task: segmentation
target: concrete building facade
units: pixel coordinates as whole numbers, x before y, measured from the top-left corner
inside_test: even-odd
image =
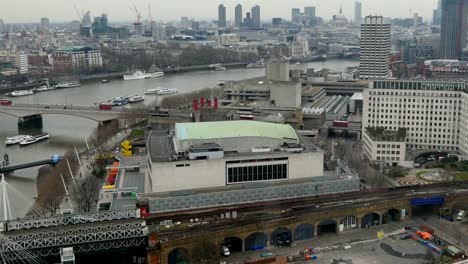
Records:
[[[406,128],[405,140],[407,149],[420,150],[454,152],[458,151],[464,156],[468,156],[468,96],[466,92],[468,88],[466,83],[454,81],[450,82],[438,81],[398,80],[378,80],[370,83],[369,89],[364,89],[363,116],[363,138],[366,138],[366,127],[382,128],[386,131],[398,131]],[[368,151],[376,154],[377,148]]]
[[[256,5],[257,6],[252,7],[251,11],[252,17],[252,23],[255,28],[261,28],[261,17],[260,6]]]
[[[241,27],[243,18],[242,7],[242,5],[238,4],[235,8],[235,26],[239,28]]]
[[[208,189],[255,182],[268,182],[297,180],[321,176],[323,175],[323,152],[314,146],[300,140],[293,128],[289,125],[250,121],[226,121],[222,122],[182,123],[176,124],[173,132],[167,133],[152,133],[148,140],[148,161],[152,183],[152,190],[156,193],[198,189]]]
[[[65,72],[70,71],[88,71],[94,69],[99,68],[103,66],[103,61],[101,53],[99,49],[88,47],[65,47],[59,49],[54,52],[53,57],[53,65],[56,70]]]
[[[390,70],[391,35],[391,24],[387,23],[382,16],[367,16],[361,26],[361,46],[360,50],[361,54],[360,59],[359,73],[361,79],[374,79],[385,78],[389,76]]]

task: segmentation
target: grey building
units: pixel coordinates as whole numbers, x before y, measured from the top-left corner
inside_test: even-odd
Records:
[[[293,8],[292,10],[291,17],[291,21],[294,23],[299,23],[299,22],[301,18],[301,13],[299,8]]]
[[[383,16],[367,16],[361,26],[361,51],[359,71],[361,79],[372,79],[385,78],[389,76],[390,70],[391,35],[391,24],[384,21]]]
[[[243,16],[242,9],[242,5],[238,4],[235,8],[235,26],[237,27],[241,27],[242,23]]]
[[[316,16],[316,8],[313,6],[308,6],[304,7],[304,15],[310,18],[315,18]]]
[[[254,27],[257,28],[261,28],[261,19],[260,10],[260,6],[256,5],[257,6],[252,7],[251,11],[252,17],[252,22]]]
[[[222,27],[222,28],[226,27],[226,7],[222,4],[221,3],[218,7],[218,27]]]
[[[1,18],[0,20],[0,34],[3,33],[4,29],[4,22]]]
[[[411,45],[405,49],[405,63],[408,64],[416,64],[417,60],[420,59],[429,60],[434,59],[434,50],[432,46],[426,45]]]
[[[441,59],[458,59],[466,45],[466,32],[468,28],[467,26],[468,10],[468,0],[442,0],[442,11],[441,34]]]
[[[45,17],[44,17],[40,19],[41,27],[43,29],[45,29],[49,27],[49,18]]]
[[[354,8],[354,18],[355,24],[360,24],[362,20],[362,3],[359,1],[355,1]]]

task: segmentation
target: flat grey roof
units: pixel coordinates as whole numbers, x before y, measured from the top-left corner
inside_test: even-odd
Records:
[[[162,131],[152,131],[150,135],[149,142],[149,151],[151,158],[153,162],[163,162],[170,161],[173,151],[172,143],[170,139],[169,135],[166,130]]]
[[[122,187],[125,188],[136,188],[137,193],[143,193],[145,189],[145,174],[142,172],[131,172],[127,171],[126,173],[125,171],[125,177],[123,177],[123,183]]]

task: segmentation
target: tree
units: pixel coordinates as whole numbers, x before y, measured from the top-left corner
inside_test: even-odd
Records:
[[[207,237],[204,237],[199,239],[194,243],[194,247],[192,249],[192,260],[194,263],[207,264],[215,264],[219,263],[219,259],[220,255],[219,251],[215,245],[209,241]]]
[[[95,177],[91,176],[76,182],[71,189],[71,198],[76,207],[79,212],[90,212],[94,207],[98,198],[99,191],[100,185],[98,180]]]

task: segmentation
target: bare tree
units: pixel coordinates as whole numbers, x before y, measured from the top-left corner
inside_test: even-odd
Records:
[[[208,237],[203,237],[196,240],[198,241],[194,244],[194,246],[192,250],[192,260],[194,263],[207,264],[214,264],[219,263],[219,258],[220,254],[218,249],[217,248],[214,244],[210,242]]]
[[[99,181],[95,177],[91,176],[86,178],[75,183],[72,188],[70,193],[72,201],[76,206],[79,212],[90,212],[94,207],[98,198],[99,190]]]

